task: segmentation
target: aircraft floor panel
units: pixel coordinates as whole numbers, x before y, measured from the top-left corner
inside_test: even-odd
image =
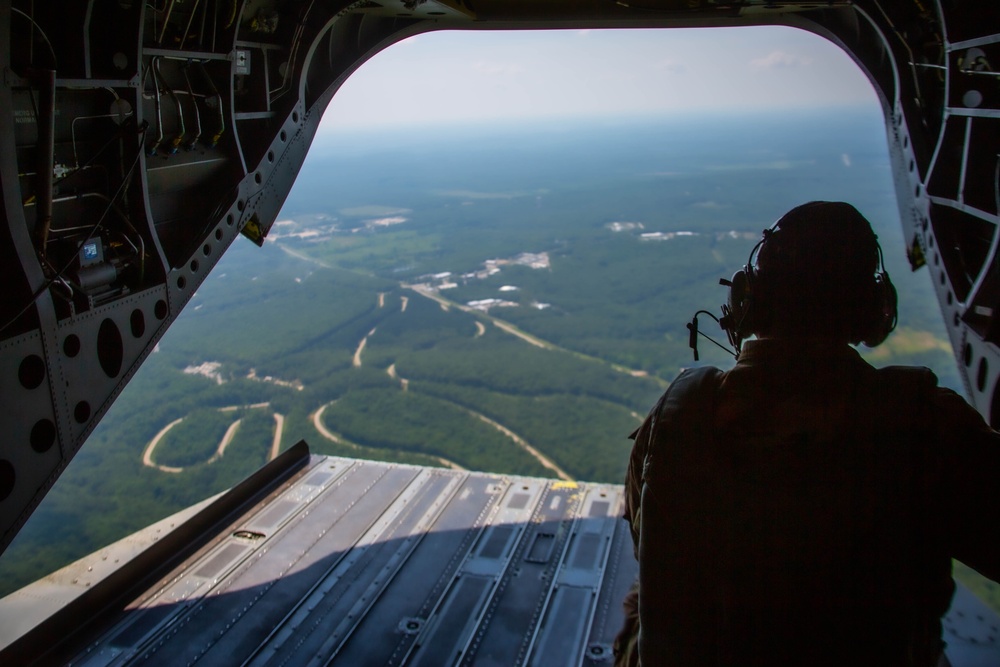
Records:
[[[97,666],[137,664],[268,665],[342,665],[553,664],[582,665],[592,625],[617,630],[621,622],[620,595],[635,572],[630,543],[617,539],[622,487],[313,456],[308,465],[280,490],[227,522],[207,544],[141,594],[72,662]]]

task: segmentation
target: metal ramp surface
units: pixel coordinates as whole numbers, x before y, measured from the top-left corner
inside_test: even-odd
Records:
[[[621,602],[637,571],[627,526],[622,519],[622,486],[579,483],[308,455],[296,473],[272,486],[270,493],[220,523],[202,547],[124,601],[100,629],[77,641],[70,663],[92,667],[111,665],[444,665],[610,665],[611,643],[622,622]],[[105,563],[114,546],[89,557]]]

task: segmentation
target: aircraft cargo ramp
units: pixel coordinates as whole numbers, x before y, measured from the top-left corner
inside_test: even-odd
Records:
[[[34,611],[48,606],[50,618],[17,639],[7,636],[0,662],[13,665],[37,659],[83,665],[403,665],[610,665],[611,644],[622,622],[621,601],[637,572],[627,525],[621,520],[623,487],[442,469],[310,455],[302,442],[244,484],[188,513],[156,524],[0,601],[0,635],[12,633],[16,624],[35,626]],[[102,576],[101,570],[141,549],[162,552],[130,573]],[[53,638],[72,635],[64,647],[54,647]],[[154,572],[161,560],[175,561]]]

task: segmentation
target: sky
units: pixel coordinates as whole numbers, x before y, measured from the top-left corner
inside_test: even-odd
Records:
[[[639,115],[871,105],[877,106],[876,94],[867,79],[846,54],[830,42],[805,31],[783,27],[747,27],[743,28],[527,31],[444,31],[413,36],[375,55],[346,81],[326,112],[320,134],[339,128],[402,126],[458,122]]]

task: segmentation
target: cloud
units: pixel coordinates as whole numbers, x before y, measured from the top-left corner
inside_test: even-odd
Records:
[[[750,61],[750,66],[755,69],[781,69],[794,68],[811,65],[812,61],[812,57],[795,55],[779,50],[775,50],[767,55]]]

